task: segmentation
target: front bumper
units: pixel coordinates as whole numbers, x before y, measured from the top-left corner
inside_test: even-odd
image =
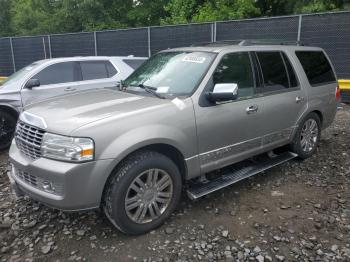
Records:
[[[11,165],[11,169],[8,174],[13,188],[16,193],[23,193],[40,202],[57,209],[69,211],[73,211],[99,208],[105,183],[112,170],[112,160],[102,160],[83,163],[70,163],[41,158],[33,161],[22,154],[13,142],[9,154],[9,158]],[[43,188],[37,184],[41,181],[46,181],[46,183],[52,183],[58,192],[45,192]]]

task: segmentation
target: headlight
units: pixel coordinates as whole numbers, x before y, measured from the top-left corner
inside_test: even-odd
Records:
[[[94,143],[92,139],[88,138],[80,138],[64,136],[49,133],[45,133],[43,137],[41,148],[41,152],[43,157],[45,157],[58,160],[67,161],[79,162],[93,160],[94,158]]]

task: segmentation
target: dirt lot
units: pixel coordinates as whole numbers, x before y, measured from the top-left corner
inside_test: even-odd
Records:
[[[100,212],[79,213],[64,213],[50,209],[27,198],[13,199],[10,193],[9,184],[6,173],[7,154],[1,154],[0,181],[0,261],[196,261],[200,260],[207,261],[218,260],[237,261],[350,261],[350,130],[350,106],[343,107],[338,112],[335,123],[323,133],[319,149],[315,156],[303,162],[294,160],[192,203],[184,196],[178,210],[165,225],[147,235],[136,237],[126,236],[114,229]]]

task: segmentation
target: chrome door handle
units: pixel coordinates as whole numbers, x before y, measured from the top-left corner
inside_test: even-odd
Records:
[[[63,90],[65,91],[76,91],[76,88],[72,87],[68,87]]]
[[[300,103],[300,102],[304,101],[304,97],[298,96],[296,98],[296,103]]]
[[[246,113],[249,114],[256,113],[258,110],[258,106],[257,105],[253,105],[246,108]]]

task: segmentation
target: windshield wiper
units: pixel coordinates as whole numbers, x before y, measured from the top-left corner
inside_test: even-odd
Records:
[[[166,97],[161,95],[155,91],[157,91],[157,88],[155,87],[147,86],[143,84],[139,84],[138,87],[145,90],[147,92],[154,95],[155,96],[162,99],[166,99]]]

